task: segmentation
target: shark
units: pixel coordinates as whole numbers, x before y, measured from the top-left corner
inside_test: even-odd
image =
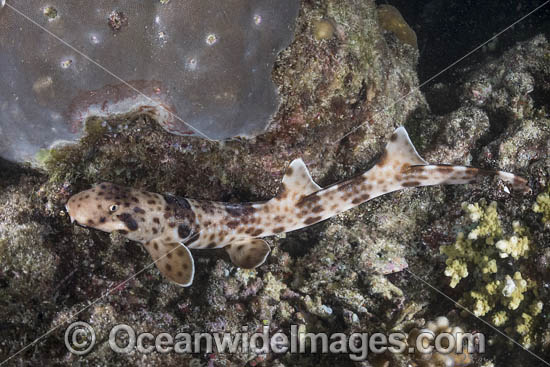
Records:
[[[195,271],[193,256],[190,250],[224,248],[232,261],[238,268],[253,269],[263,264],[270,252],[270,246],[263,238],[296,230],[316,224],[379,196],[403,189],[423,186],[473,183],[487,176],[497,176],[518,192],[530,192],[527,180],[511,173],[457,165],[429,164],[418,154],[404,127],[399,127],[394,131],[380,156],[369,170],[353,178],[322,188],[314,181],[302,159],[294,159],[286,170],[278,194],[268,201],[235,203],[191,199],[172,195],[147,192],[106,182],[95,185],[90,189],[77,193],[68,200],[66,208],[72,223],[107,232],[117,231],[129,239],[142,243],[161,273],[173,283],[186,287],[193,283]]]

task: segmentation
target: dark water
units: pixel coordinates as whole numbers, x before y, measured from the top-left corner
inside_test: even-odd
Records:
[[[418,67],[418,73],[421,82],[425,81],[468,53],[536,8],[545,3],[545,0],[497,0],[483,1],[465,0],[459,1],[437,0],[389,0],[387,1],[377,1],[378,5],[386,3],[396,7],[417,34],[420,53],[420,59]],[[445,73],[438,77],[434,82],[451,82],[455,79],[460,68],[480,61],[488,56],[497,56],[517,42],[528,39],[540,33],[545,33],[548,38],[550,34],[550,3],[537,11],[520,22],[510,29],[499,36],[494,48],[485,48],[476,52]]]

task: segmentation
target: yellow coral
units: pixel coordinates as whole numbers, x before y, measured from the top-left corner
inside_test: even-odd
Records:
[[[450,286],[451,288],[455,288],[462,278],[467,278],[468,274],[467,264],[456,259],[453,260],[449,259],[446,262],[447,266],[444,272],[446,276],[451,277],[451,281]]]
[[[517,322],[516,326],[516,330],[519,334],[523,336],[528,334],[532,328],[533,320],[532,316],[529,315],[525,313],[522,313],[521,317]]]
[[[468,239],[473,240],[480,238],[486,238],[486,244],[494,244],[494,238],[502,235],[502,229],[497,210],[497,203],[493,201],[484,210],[480,208],[479,203],[466,205],[465,210],[469,213],[470,217],[475,223],[479,221],[478,226],[468,234]]]
[[[522,236],[520,235],[526,233],[526,230],[516,220],[513,225],[515,235],[506,240],[504,239],[498,241],[495,245],[500,251],[499,256],[502,258],[507,258],[508,256],[512,256],[515,259],[522,257],[528,252],[529,248],[529,238],[525,235]]]
[[[481,268],[482,274],[487,275],[496,273],[498,269],[497,264],[495,259],[490,259],[487,255],[476,258],[475,264],[476,263]]]
[[[505,324],[508,320],[508,316],[506,312],[504,311],[500,311],[496,313],[491,317],[491,319],[492,323],[496,326],[499,327]]]
[[[463,210],[475,227],[467,234],[459,233],[454,244],[449,246],[441,246],[440,252],[447,256],[446,262],[445,275],[451,278],[450,286],[454,288],[464,278],[470,273],[473,277],[469,283],[473,286],[460,301],[477,316],[489,315],[491,323],[498,327],[505,326],[515,317],[516,321],[505,330],[510,333],[517,333],[523,345],[527,348],[533,346],[536,340],[533,330],[540,319],[543,304],[539,299],[536,282],[528,278],[524,278],[518,270],[512,275],[506,275],[501,272],[508,267],[498,263],[500,258],[511,258],[506,261],[517,269],[521,269],[521,264],[513,261],[527,256],[530,248],[528,229],[517,221],[513,222],[513,235],[505,237],[497,211],[497,205],[494,201],[488,205],[483,201],[473,204],[463,203]],[[540,203],[537,209],[544,210]],[[550,209],[550,199],[546,208]]]
[[[529,308],[529,311],[532,316],[536,316],[540,314],[542,311],[543,307],[543,303],[540,301],[536,301],[532,303]]]
[[[533,206],[533,211],[537,213],[542,213],[543,215],[542,222],[547,225],[550,224],[550,185],[547,189],[547,192],[539,194],[537,197],[536,202]]]
[[[498,294],[501,284],[501,282],[497,280],[492,282],[491,282],[486,285],[485,288],[487,292],[487,294],[493,296]]]
[[[503,287],[502,293],[505,298],[504,303],[507,304],[508,308],[512,310],[516,310],[519,306],[521,302],[524,298],[524,294],[527,290],[527,281],[523,279],[520,272],[515,272],[513,278],[506,274],[504,289]]]
[[[489,312],[493,307],[490,303],[488,297],[482,293],[480,292],[475,291],[471,291],[470,293],[470,297],[474,300],[473,313],[477,316],[483,316]]]

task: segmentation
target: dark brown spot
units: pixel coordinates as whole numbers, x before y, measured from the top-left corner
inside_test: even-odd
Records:
[[[166,264],[166,265],[165,267],[168,272],[171,272],[172,270],[172,266],[170,264]]]
[[[152,228],[153,233],[156,234],[158,233],[158,229],[156,228]]]
[[[216,243],[214,242],[212,242],[208,244],[207,247],[207,248],[211,249],[216,247]]]
[[[186,253],[184,249],[182,248],[178,248],[180,249],[176,250],[176,254],[181,257],[184,257],[185,253]]]
[[[96,195],[101,196],[105,193],[101,191]]]
[[[157,248],[159,248],[157,243],[155,241],[154,245],[154,249],[157,250],[159,249]]]
[[[308,206],[311,207],[321,199],[319,195],[316,194],[318,193],[314,193],[312,194],[307,196],[301,199],[296,205],[296,207],[300,208],[304,206]]]
[[[450,166],[439,165],[436,169],[437,172],[444,174],[451,172],[455,169]]]
[[[251,205],[253,204],[226,204],[225,207],[226,212],[231,216],[236,217],[241,217],[248,216],[254,213],[257,210]]]
[[[404,187],[415,187],[420,185],[420,182],[418,181],[406,181],[408,182],[403,182],[402,185]]]
[[[377,166],[381,167],[387,164],[388,160],[389,160],[389,156],[387,151],[385,149],[384,151],[378,160],[377,165]]]
[[[290,166],[289,166],[286,172],[287,177],[288,176],[291,176],[293,173],[293,168]]]
[[[138,229],[138,224],[132,216],[128,213],[124,213],[116,216],[126,225],[126,226],[130,231],[134,231]]]
[[[136,213],[145,214],[145,210],[141,209],[143,208],[138,207],[134,207],[133,211]]]
[[[355,198],[352,200],[352,204],[358,204],[368,200],[370,196],[369,194],[364,194],[360,196]]]
[[[138,198],[134,196],[133,196],[130,198],[133,202],[138,203],[139,202]]]
[[[182,264],[182,266],[184,270],[188,270],[189,266],[187,263],[183,263],[185,264]]]
[[[104,184],[101,184],[100,187],[100,188],[104,190],[108,187]]]
[[[167,213],[163,213],[165,214],[163,215],[165,219],[167,219],[172,215],[170,213],[166,212]]]
[[[250,234],[255,237],[258,236],[263,233],[263,230],[258,228],[259,229],[257,229]]]
[[[304,222],[304,224],[309,225],[313,224],[321,220],[323,218],[320,216],[316,216],[318,217],[311,217],[307,218]]]
[[[180,224],[178,227],[178,234],[181,239],[186,238],[190,235],[191,231],[189,227],[185,224]]]
[[[171,259],[172,257],[172,255],[173,254],[169,253],[166,255],[168,259]]]
[[[161,223],[160,222],[159,218],[158,217],[154,217],[156,218],[153,218],[153,222],[157,224]]]
[[[178,270],[177,275],[180,279],[183,275],[184,274],[180,271],[179,272]]]
[[[228,221],[230,222],[226,222],[228,223],[226,224],[229,228],[234,229],[238,226],[240,222],[238,221]]]
[[[106,217],[101,217],[99,221],[101,222],[99,223],[105,223],[106,219]]]
[[[123,235],[127,235],[128,233],[128,231],[124,230],[119,230],[118,232]]]
[[[237,250],[240,251],[244,248],[244,245],[242,244],[237,246]]]
[[[318,213],[324,210],[323,207],[318,205],[319,206],[317,206],[310,210],[314,213]]]
[[[285,231],[285,227],[276,227],[278,228],[274,228],[273,231],[273,232],[277,234],[278,233],[284,232]]]
[[[90,225],[93,226],[94,225],[94,221],[91,219],[90,219],[86,222]]]
[[[280,190],[276,197],[279,200],[283,200],[288,196],[289,192],[286,188],[286,185],[283,183],[282,182],[280,189]]]
[[[147,203],[151,205],[155,204],[155,200],[150,199],[150,200],[147,201]]]
[[[394,142],[395,141],[396,141],[398,137],[397,133],[393,133],[390,138],[390,141]]]

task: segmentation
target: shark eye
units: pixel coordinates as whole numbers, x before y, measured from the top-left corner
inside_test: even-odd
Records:
[[[115,212],[118,208],[118,206],[117,205],[114,205],[110,206],[109,210],[112,212]]]

